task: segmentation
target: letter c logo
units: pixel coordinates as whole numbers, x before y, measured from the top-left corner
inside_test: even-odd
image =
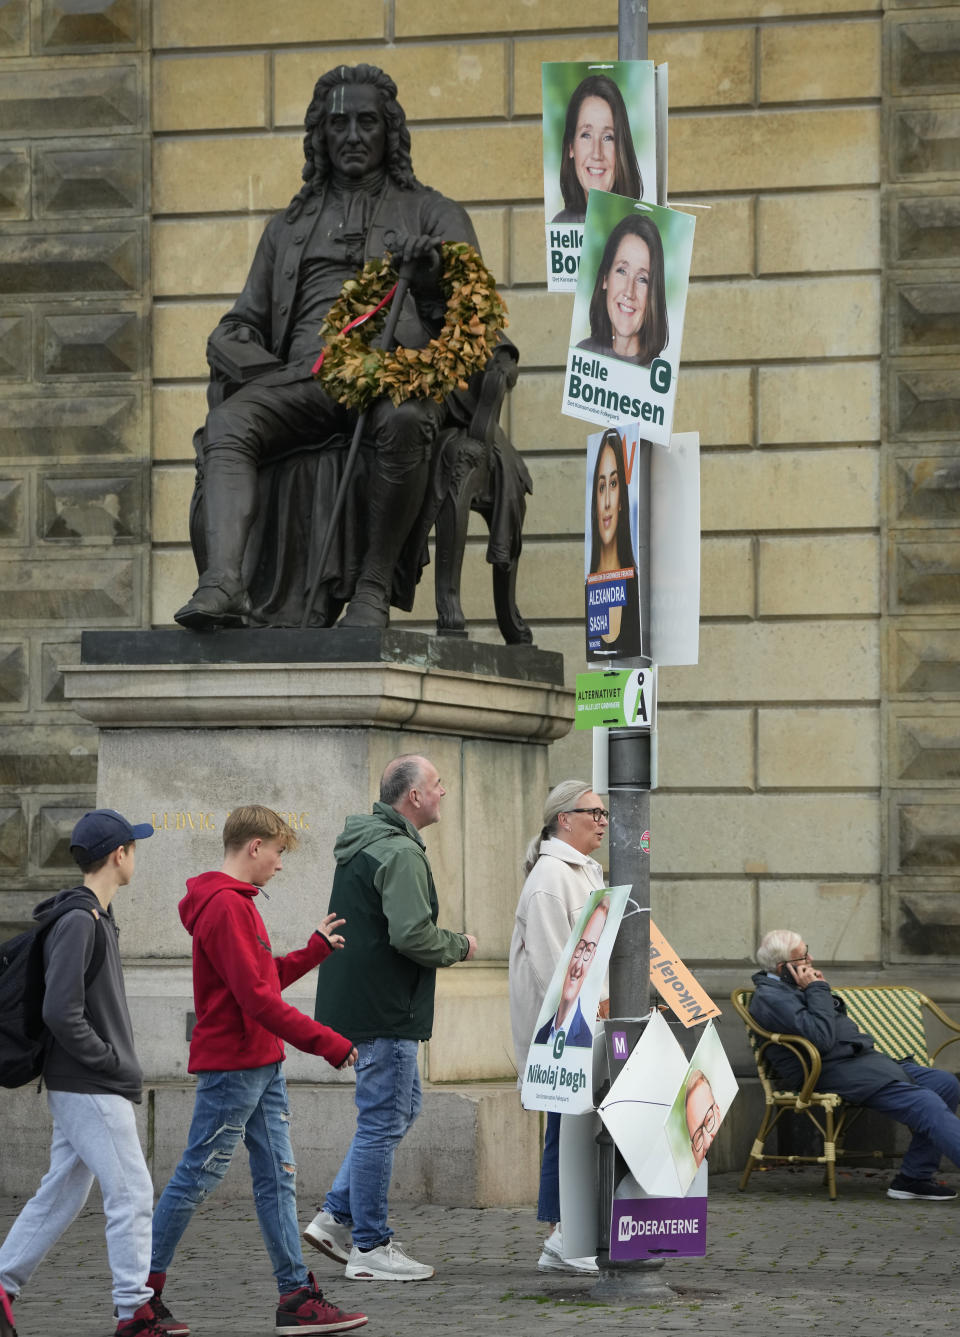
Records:
[[[661,393],[666,393],[670,386],[672,378],[672,372],[670,364],[662,359],[656,359],[651,363],[650,374],[650,384],[652,389]]]
[[[559,1059],[562,1055],[565,1043],[565,1032],[561,1030],[556,1033],[553,1046],[553,1057]]]

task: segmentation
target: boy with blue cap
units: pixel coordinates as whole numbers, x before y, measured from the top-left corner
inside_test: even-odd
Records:
[[[160,1320],[152,1305],[152,1292],[147,1283],[150,1261],[153,1190],[138,1136],[133,1106],[142,1099],[142,1072],[135,1053],[112,906],[115,894],[133,879],[136,842],[154,834],[151,823],[132,824],[117,811],[102,808],[82,816],[71,835],[71,852],[81,871],[83,882],[39,904],[33,916],[44,933],[43,947],[45,978],[43,1019],[50,1036],[43,1071],[53,1123],[50,1166],[37,1191],[21,1211],[0,1249],[0,1337],[15,1337],[11,1305],[40,1262],[81,1211],[95,1179],[99,1182],[106,1216],[105,1233],[118,1318],[117,1337],[173,1337],[188,1330]]]

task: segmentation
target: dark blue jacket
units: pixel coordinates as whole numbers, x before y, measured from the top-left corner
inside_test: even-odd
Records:
[[[761,971],[754,975],[755,992],[749,1010],[760,1025],[770,1031],[801,1035],[813,1043],[821,1055],[821,1073],[815,1089],[835,1092],[852,1103],[862,1103],[884,1086],[896,1081],[912,1081],[899,1063],[876,1050],[871,1036],[860,1031],[847,1014],[844,1001],[832,994],[826,981],[816,981],[801,989]],[[778,1076],[791,1086],[799,1086],[803,1079],[800,1063],[787,1049],[773,1045],[767,1052]]]
[[[568,1026],[562,1028],[565,1034],[565,1046],[588,1047],[593,1045],[593,1032],[583,1016],[579,999]],[[536,1034],[533,1043],[538,1044],[545,1044],[549,1042],[549,1035],[556,1014],[553,1014]]]

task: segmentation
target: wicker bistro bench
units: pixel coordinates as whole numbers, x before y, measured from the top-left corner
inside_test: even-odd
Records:
[[[845,1155],[881,1159],[881,1150],[844,1153],[843,1138],[862,1110],[834,1093],[815,1090],[822,1064],[818,1050],[806,1037],[766,1030],[750,1015],[749,1006],[754,991],[748,987],[732,991],[731,1002],[746,1027],[765,1102],[764,1115],[738,1186],[744,1191],[757,1164],[822,1164],[831,1201],[836,1198],[836,1158]],[[927,996],[914,988],[895,986],[854,986],[832,990],[844,1001],[849,1016],[859,1028],[873,1036],[877,1049],[895,1060],[911,1057],[919,1064],[932,1067],[940,1052],[960,1039],[960,1026]],[[823,1151],[815,1155],[768,1153],[764,1147],[785,1113],[805,1115],[815,1129]],[[774,1074],[767,1052],[773,1044],[788,1049],[801,1064],[805,1078],[796,1090],[785,1089]],[[951,1034],[930,1054],[924,1021],[925,1008]]]

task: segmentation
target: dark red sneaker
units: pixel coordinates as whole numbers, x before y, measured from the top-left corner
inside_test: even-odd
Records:
[[[160,1293],[155,1293],[151,1304],[157,1324],[168,1337],[189,1337],[190,1330],[187,1324],[176,1320],[171,1312],[162,1299]]]
[[[17,1337],[12,1308],[9,1298],[4,1288],[0,1284],[0,1337]]]
[[[360,1313],[346,1313],[337,1307],[325,1301],[312,1273],[310,1273],[308,1285],[281,1296],[277,1310],[275,1331],[278,1337],[293,1337],[297,1334],[312,1333],[338,1333],[362,1326],[367,1323],[367,1315]]]
[[[115,1337],[168,1337],[159,1325],[155,1317],[152,1305],[148,1302],[139,1308],[130,1319],[119,1322],[115,1332]]]

